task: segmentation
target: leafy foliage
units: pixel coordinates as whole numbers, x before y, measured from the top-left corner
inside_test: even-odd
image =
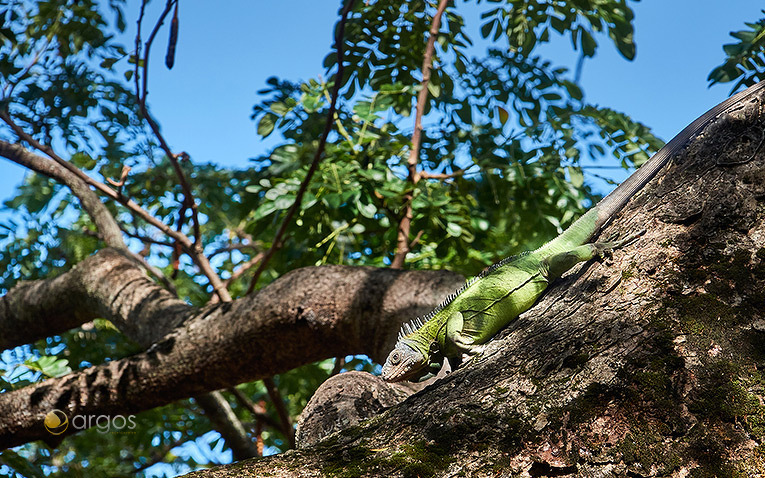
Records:
[[[742,30],[730,33],[738,42],[724,45],[723,49],[727,57],[724,63],[713,69],[708,78],[710,84],[731,82],[737,80],[731,91],[735,91],[744,86],[750,86],[765,79],[765,17],[753,23],[745,23],[749,30]],[[761,12],[765,15],[765,9]]]

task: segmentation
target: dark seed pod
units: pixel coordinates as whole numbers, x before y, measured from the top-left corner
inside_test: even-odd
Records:
[[[165,60],[165,63],[168,69],[172,69],[174,65],[176,47],[178,36],[178,2],[176,1],[173,17],[171,21],[169,38],[167,52]]]

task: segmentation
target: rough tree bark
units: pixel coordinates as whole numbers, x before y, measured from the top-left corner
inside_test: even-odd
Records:
[[[265,476],[374,476],[397,477],[432,476],[599,476],[762,476],[765,472],[765,188],[765,123],[762,96],[712,124],[624,209],[601,236],[624,235],[646,227],[647,231],[635,244],[615,252],[610,259],[583,264],[560,281],[530,310],[504,330],[480,358],[374,418],[341,431],[308,448],[195,473],[194,477]]]

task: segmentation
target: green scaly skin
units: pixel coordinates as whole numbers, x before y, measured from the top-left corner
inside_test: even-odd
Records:
[[[765,81],[734,95],[711,109],[688,126],[611,193],[581,217],[559,236],[533,252],[501,261],[462,287],[422,320],[418,319],[403,327],[396,345],[383,366],[382,375],[386,381],[394,382],[406,380],[421,381],[434,376],[442,367],[444,358],[448,359],[454,370],[463,361],[480,353],[486,343],[500,330],[532,306],[552,282],[580,262],[591,260],[606,252],[625,245],[635,239],[636,235],[614,242],[589,242],[642,187],[652,179],[665,164],[705,127],[715,119],[749,100],[765,87]]]

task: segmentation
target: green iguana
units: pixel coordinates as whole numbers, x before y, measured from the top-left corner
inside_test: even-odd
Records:
[[[421,381],[434,376],[442,367],[443,359],[447,358],[454,369],[463,361],[480,353],[486,343],[501,329],[533,305],[552,281],[560,277],[577,263],[590,260],[606,251],[622,246],[634,239],[634,235],[619,241],[588,243],[621,208],[678,152],[710,122],[749,99],[765,87],[763,81],[723,101],[698,118],[662,148],[633,174],[556,238],[534,251],[502,260],[468,282],[427,315],[409,322],[402,327],[397,344],[388,357],[382,369],[382,377],[389,382],[408,380]]]

